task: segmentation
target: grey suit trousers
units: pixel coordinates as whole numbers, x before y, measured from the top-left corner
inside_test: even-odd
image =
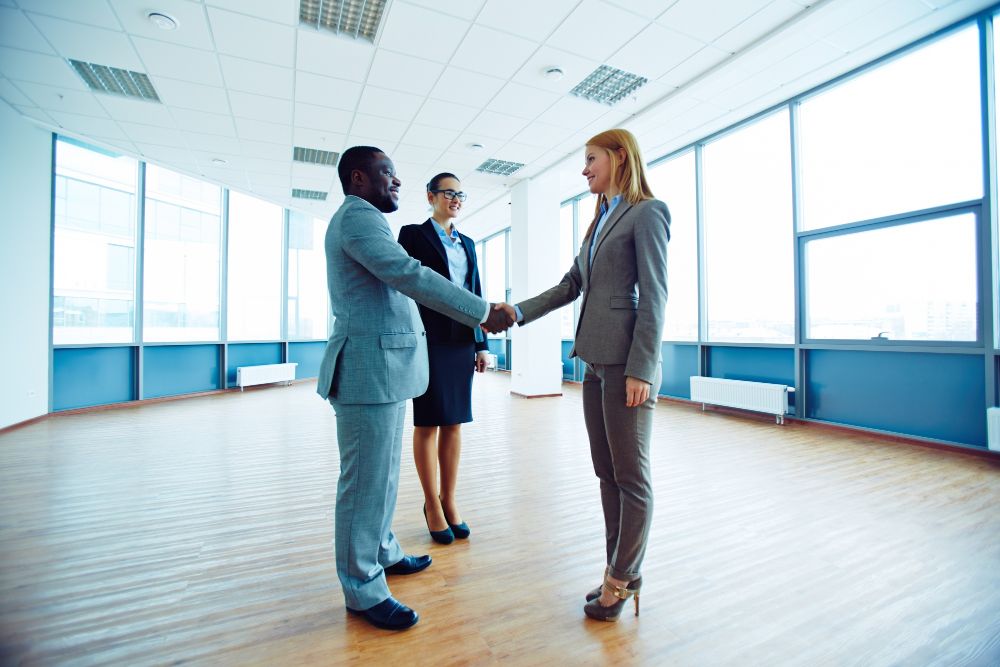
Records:
[[[650,459],[653,413],[662,372],[657,366],[648,401],[636,407],[626,408],[625,365],[588,364],[583,383],[583,407],[595,473],[599,479],[606,532],[607,561],[610,577],[630,581],[639,577],[652,519],[653,500]]]
[[[365,610],[391,597],[383,569],[403,559],[404,553],[391,529],[397,495],[405,411],[405,401],[380,404],[346,404],[330,399],[337,416],[337,437],[340,456],[340,472],[335,510],[335,549],[336,567],[348,608]]]

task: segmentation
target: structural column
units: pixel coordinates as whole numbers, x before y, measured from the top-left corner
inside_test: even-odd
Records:
[[[510,239],[511,277],[511,304],[534,296],[557,283],[568,268],[559,265],[560,239],[558,177],[551,172],[518,183],[511,191],[511,226]],[[562,393],[561,337],[559,311],[553,312],[526,326],[512,327],[512,340],[511,391],[516,394],[531,397],[558,395]]]

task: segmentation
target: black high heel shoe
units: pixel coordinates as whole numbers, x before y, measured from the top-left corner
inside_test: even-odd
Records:
[[[457,524],[452,524],[445,513],[445,517],[450,529],[453,533],[454,537],[458,539],[466,539],[471,535],[471,530],[465,521]],[[439,500],[440,502],[440,495]]]
[[[607,586],[618,600],[609,606],[600,605],[599,596],[587,602],[584,606],[584,612],[588,617],[603,621],[614,622],[618,620],[628,599],[634,596],[635,604],[635,615],[639,616],[639,591],[641,587],[641,578],[631,581],[624,587],[613,585],[606,581],[602,586]]]
[[[431,530],[427,519],[426,504],[423,507],[423,512],[425,519],[425,523],[427,523],[428,531],[433,540],[441,544],[449,544],[454,541],[455,537],[451,527],[438,531]]]

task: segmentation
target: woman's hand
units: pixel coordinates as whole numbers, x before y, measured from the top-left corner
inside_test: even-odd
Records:
[[[475,370],[480,373],[484,373],[488,365],[488,351],[479,351],[476,353],[475,364]]]
[[[625,379],[626,399],[626,407],[636,407],[644,403],[650,397],[650,392],[651,384],[642,380],[627,375]]]

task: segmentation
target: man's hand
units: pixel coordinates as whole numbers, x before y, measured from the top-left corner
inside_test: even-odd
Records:
[[[493,306],[494,309],[501,309],[506,312],[512,324],[517,321],[517,316],[515,308],[511,305],[506,303],[498,303]]]
[[[491,303],[489,312],[486,321],[480,325],[483,330],[489,333],[499,333],[504,331],[510,327],[513,323],[515,319],[501,306],[506,306],[506,304],[497,304]],[[513,311],[511,306],[506,307]]]
[[[626,407],[636,407],[642,404],[649,399],[651,384],[644,381],[627,375],[625,379],[626,399]]]
[[[475,364],[475,370],[480,373],[484,373],[488,365],[488,351],[479,351],[476,353]]]

